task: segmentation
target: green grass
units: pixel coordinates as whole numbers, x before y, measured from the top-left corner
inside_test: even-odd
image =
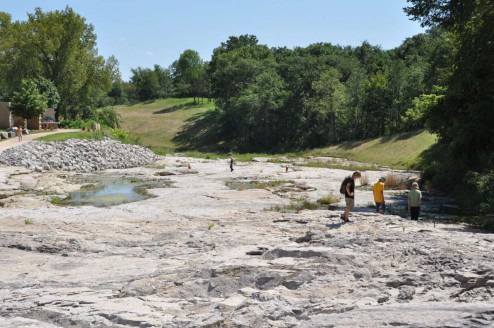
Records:
[[[322,205],[320,204],[311,202],[307,200],[292,200],[290,204],[288,205],[281,205],[283,206],[277,205],[271,206],[271,207],[264,210],[268,211],[272,211],[284,213],[298,213],[303,210],[317,210],[325,208],[320,206]]]
[[[281,157],[297,157],[320,156],[340,157],[359,162],[399,169],[417,168],[417,159],[420,154],[436,142],[436,136],[423,130],[391,136],[361,141],[345,142],[334,146],[300,152],[281,154],[263,154],[259,153],[237,154],[230,154],[222,149],[222,144],[214,144],[203,131],[215,124],[215,118],[214,103],[208,102],[194,104],[192,98],[170,98],[130,105],[123,105],[114,107],[121,118],[123,128],[139,139],[141,145],[148,147],[158,154],[174,153],[183,145],[187,149],[195,149],[195,151],[182,152],[184,156],[211,159],[227,158],[231,155],[237,161],[250,161],[256,157],[269,157],[274,162],[284,162]],[[352,170],[373,170],[369,167],[352,167],[342,166],[335,163],[331,164],[310,163],[306,166],[337,168]]]
[[[337,196],[331,194],[327,194],[329,195],[324,196],[317,200],[317,204],[318,203],[322,205],[328,205],[333,204],[339,202],[340,198]]]
[[[177,145],[172,140],[194,116],[199,115],[214,109],[214,103],[205,101],[202,103],[194,104],[192,98],[169,98],[167,99],[162,99],[151,102],[138,103],[133,105],[123,105],[114,107],[116,111],[120,115],[122,122],[122,128],[132,133],[133,136],[140,138],[140,143],[144,146],[151,148],[155,153],[162,154],[170,153],[175,151]]]
[[[282,185],[287,184],[292,184],[296,183],[292,180],[283,180],[261,181],[244,181],[226,180],[225,185],[232,189],[242,190],[251,189],[258,189],[275,188]]]
[[[416,165],[418,156],[436,142],[436,136],[424,130],[418,131],[370,140],[347,142],[334,146],[308,151],[306,154],[316,156],[328,156],[341,157],[356,161],[403,169],[412,168]]]
[[[42,137],[36,139],[36,140],[41,141],[47,142],[58,141],[62,141],[70,139],[81,139],[102,140],[104,135],[100,132],[87,132],[81,131],[79,132],[74,132],[60,133],[49,135]]]

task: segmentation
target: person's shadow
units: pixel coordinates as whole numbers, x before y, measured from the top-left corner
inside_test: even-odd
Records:
[[[344,225],[349,223],[350,222],[346,222],[340,221],[342,222],[334,223],[328,223],[324,225],[330,229],[338,229],[342,227]]]

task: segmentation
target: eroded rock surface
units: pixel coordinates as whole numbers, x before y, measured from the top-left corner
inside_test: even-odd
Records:
[[[394,215],[378,215],[368,206],[372,199],[371,190],[357,189],[356,208],[351,217],[352,223],[342,224],[339,217],[343,204],[341,200],[336,210],[304,210],[298,213],[282,213],[279,209],[287,208],[298,199],[314,201],[330,193],[337,195],[340,183],[348,171],[302,167],[286,172],[285,165],[264,162],[240,163],[231,174],[227,161],[210,161],[167,156],[152,167],[104,171],[119,176],[173,180],[173,187],[148,190],[157,197],[138,202],[105,208],[85,207],[58,207],[49,202],[51,195],[62,195],[77,188],[68,181],[72,173],[49,172],[39,173],[20,168],[0,167],[0,194],[4,194],[0,223],[0,327],[394,327],[490,327],[494,319],[494,235],[471,230],[464,226],[428,221],[413,222]],[[232,180],[247,181],[294,181],[265,189],[230,189],[225,183]],[[397,192],[388,200],[388,206],[403,206],[403,195]],[[365,172],[371,182],[377,179],[383,172]]]

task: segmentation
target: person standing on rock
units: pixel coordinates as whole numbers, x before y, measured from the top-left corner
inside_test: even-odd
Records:
[[[234,171],[233,164],[234,166],[234,161],[232,157],[230,159],[230,171],[233,172]]]
[[[384,214],[385,212],[384,188],[386,178],[383,176],[379,178],[378,182],[375,183],[373,187],[373,192],[376,210],[376,213],[380,213]]]
[[[355,183],[355,179],[360,179],[362,174],[358,171],[354,171],[356,172],[353,172],[352,176],[348,176],[343,182],[345,191],[345,199],[346,207],[344,212],[341,216],[341,219],[345,222],[349,222],[349,216],[350,212],[354,207],[354,201]]]
[[[422,199],[422,195],[417,182],[413,182],[412,184],[412,188],[408,193],[408,209],[411,216],[411,220],[418,220],[418,219],[420,212],[421,203]]]
[[[18,140],[20,143],[22,140],[22,126],[20,125],[17,130]]]

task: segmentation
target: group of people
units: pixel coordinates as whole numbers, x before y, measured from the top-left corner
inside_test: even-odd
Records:
[[[345,193],[345,203],[346,205],[344,213],[341,215],[341,219],[345,222],[349,222],[349,215],[354,206],[355,190],[355,180],[361,178],[361,174],[359,171],[355,171],[351,176],[346,177],[342,184],[341,194]],[[417,182],[413,182],[411,190],[408,193],[408,211],[410,214],[412,220],[418,220],[420,213],[422,199],[422,195]],[[386,208],[384,194],[384,190],[386,178],[387,177],[381,176],[377,182],[373,185],[373,192],[376,212],[384,214]]]

